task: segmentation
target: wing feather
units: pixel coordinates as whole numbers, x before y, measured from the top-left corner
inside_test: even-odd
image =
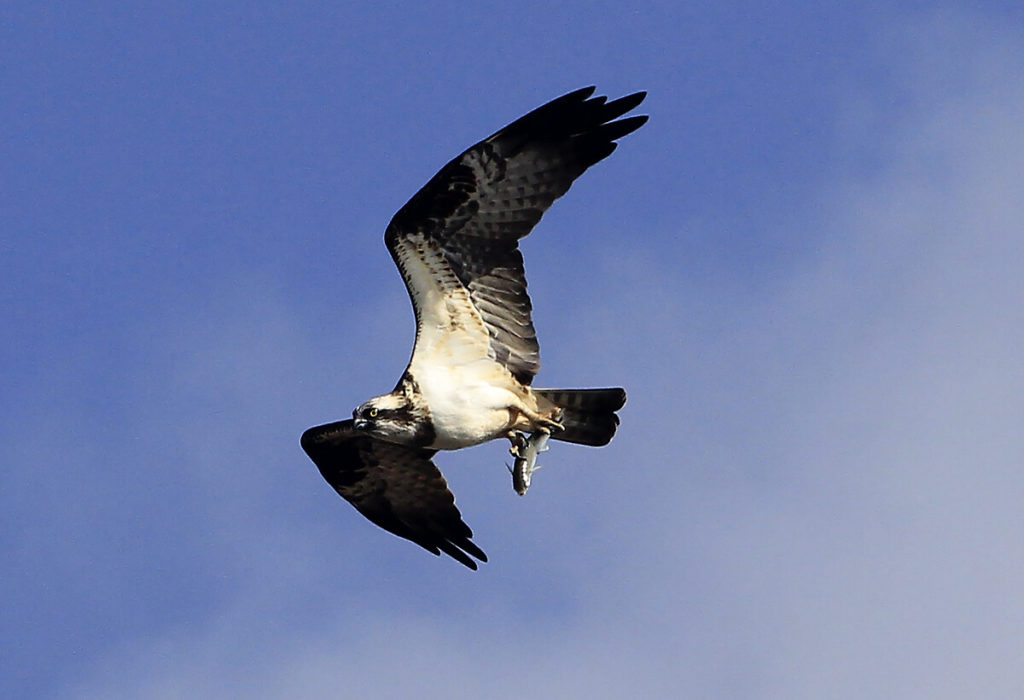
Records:
[[[619,118],[642,103],[646,93],[640,92],[611,101],[604,97],[593,97],[593,86],[569,93],[538,108],[465,151],[439,171],[393,218],[385,234],[386,244],[401,271],[417,316],[417,348],[424,329],[459,327],[486,331],[488,341],[479,345],[487,356],[503,364],[518,381],[528,385],[540,368],[539,349],[518,241],[530,232],[553,202],[588,168],[612,153],[618,140],[646,123],[647,116]],[[468,296],[468,304],[437,304],[437,298]],[[414,265],[414,258],[429,260],[429,265]],[[443,264],[451,274],[439,274]]]
[[[413,542],[436,555],[444,552],[469,568],[478,569],[471,556],[485,563],[488,557],[469,539],[474,535],[465,523],[443,476],[431,460],[435,450],[415,448],[380,441],[354,430],[352,419],[308,429],[302,436],[301,444],[328,483],[370,521],[390,532]]]

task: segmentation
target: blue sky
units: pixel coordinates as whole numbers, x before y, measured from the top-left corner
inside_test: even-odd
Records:
[[[1024,208],[1024,12],[1013,3],[759,3],[539,4],[268,3],[48,4],[10,2],[0,12],[0,366],[0,595],[0,695],[14,697],[524,697],[1019,697],[1024,690],[1024,436]],[[546,100],[589,83],[613,97],[645,88],[650,122],[574,186],[523,244],[544,363],[541,386],[625,385],[631,395],[616,442],[601,451],[555,444],[525,499],[512,492],[503,443],[438,457],[489,563],[474,573],[376,529],[332,493],[297,444],[304,428],[347,416],[363,399],[391,388],[409,356],[413,315],[381,238],[389,218],[449,157]]]

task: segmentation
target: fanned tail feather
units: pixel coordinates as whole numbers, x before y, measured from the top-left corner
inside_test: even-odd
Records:
[[[621,388],[603,388],[601,389],[534,389],[534,393],[563,410],[562,423],[565,430],[551,433],[551,439],[591,446],[603,446],[610,442],[620,422],[615,412],[622,408],[626,400],[625,390]]]

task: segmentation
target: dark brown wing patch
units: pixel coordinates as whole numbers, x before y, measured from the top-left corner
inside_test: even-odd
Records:
[[[384,442],[355,431],[351,419],[308,429],[302,436],[301,444],[327,482],[346,500],[373,523],[438,555],[443,552],[472,569],[478,569],[471,556],[485,563],[488,557],[469,539],[474,535],[465,523],[443,476],[431,460],[435,450],[408,447]]]
[[[459,281],[467,290],[488,331],[492,353],[522,384],[529,384],[540,368],[539,347],[531,316],[532,312],[518,240],[528,234],[555,200],[560,197],[585,170],[614,152],[616,141],[646,123],[647,116],[620,117],[639,105],[647,93],[640,92],[609,102],[606,97],[592,97],[593,86],[569,93],[527,114],[471,148],[447,164],[395,215],[385,234],[386,244],[398,264],[398,248],[409,244],[409,236],[422,237],[439,248]],[[402,272],[415,304],[412,287],[416,282]]]

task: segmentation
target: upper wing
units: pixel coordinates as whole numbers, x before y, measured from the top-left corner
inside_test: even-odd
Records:
[[[301,444],[328,483],[361,513],[375,524],[399,536],[410,540],[438,556],[441,550],[473,570],[478,566],[467,554],[486,563],[486,554],[470,541],[473,533],[464,522],[443,476],[431,460],[435,451],[386,443],[355,431],[351,419],[308,429],[302,436]]]
[[[571,92],[527,114],[461,154],[445,166],[394,216],[385,234],[386,244],[401,272],[412,299],[417,319],[417,346],[437,340],[422,337],[424,332],[460,327],[480,332],[478,349],[502,364],[521,382],[528,385],[539,369],[539,352],[518,240],[529,233],[555,199],[559,198],[586,169],[611,154],[616,147],[615,141],[639,128],[647,119],[646,115],[617,119],[640,104],[647,93],[640,92],[607,103],[606,97],[591,97],[595,88],[591,87]]]

